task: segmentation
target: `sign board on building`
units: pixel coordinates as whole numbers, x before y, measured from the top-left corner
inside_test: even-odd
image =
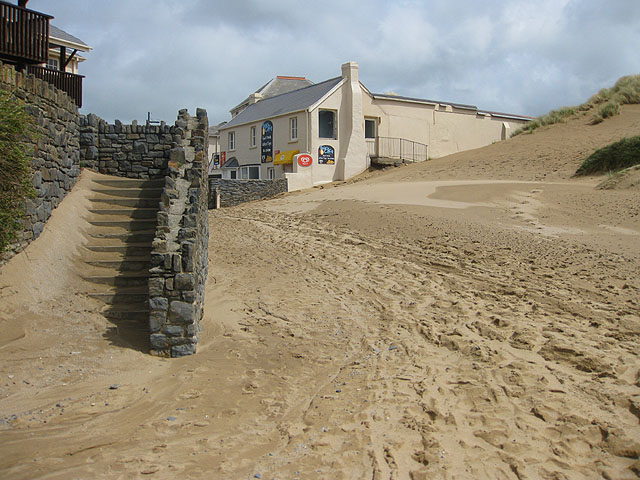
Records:
[[[274,158],[274,165],[284,165],[293,163],[293,156],[299,153],[299,150],[291,150],[277,153]]]
[[[335,152],[333,147],[328,145],[321,145],[318,150],[318,164],[326,164],[331,165],[335,164]]]
[[[220,155],[220,166],[223,166],[226,161],[226,151],[222,151]]]
[[[298,156],[298,164],[303,167],[307,167],[311,165],[312,163],[312,159],[311,155],[305,154]]]
[[[262,125],[261,148],[261,163],[268,163],[273,161],[273,125],[271,121],[265,121]]]

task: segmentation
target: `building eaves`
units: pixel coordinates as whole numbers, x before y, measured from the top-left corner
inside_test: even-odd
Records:
[[[62,44],[62,46],[68,46],[75,49],[88,52],[93,48],[85,43],[85,42],[78,38],[51,24],[49,26],[49,35],[50,43],[58,44]]]
[[[289,92],[264,99],[249,106],[220,129],[226,129],[237,126],[255,122],[298,111],[305,110],[320,99],[336,85],[342,81],[342,77],[337,77],[320,83]]]
[[[535,117],[528,116],[524,115],[512,114],[507,113],[490,111],[483,110],[478,112],[482,114],[488,114],[494,117],[509,119],[520,120],[535,120]]]
[[[402,101],[413,103],[418,103],[434,105],[449,105],[455,108],[469,110],[477,110],[477,106],[434,100],[424,99],[387,94],[372,93],[373,98],[377,98],[389,100]]]

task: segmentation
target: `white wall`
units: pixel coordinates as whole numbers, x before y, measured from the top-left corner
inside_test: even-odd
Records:
[[[460,109],[443,104],[432,104],[414,103],[388,99],[374,99],[366,93],[363,96],[363,110],[365,116],[378,117],[378,137],[396,137],[427,144],[430,157],[436,158],[466,150],[482,147],[503,139],[503,126],[505,122],[510,125],[512,131],[528,121],[489,115],[481,115],[472,110]]]

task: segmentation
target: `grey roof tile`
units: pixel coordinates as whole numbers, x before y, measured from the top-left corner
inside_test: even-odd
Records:
[[[261,93],[263,95],[263,99],[279,95],[303,88],[313,85],[311,81],[301,77],[288,77],[278,76],[260,89],[257,93]]]
[[[236,126],[254,122],[297,111],[301,111],[312,105],[342,81],[342,77],[337,77],[320,83],[279,95],[264,99],[256,103],[249,106],[221,128],[226,129]]]
[[[51,39],[51,37],[85,46],[87,50],[91,50],[91,47],[87,45],[84,41],[74,36],[51,24],[49,26],[49,35]]]
[[[277,76],[257,89],[254,93],[257,93],[261,95],[263,99],[268,98],[286,93],[313,85],[313,82],[303,77],[293,77]],[[246,108],[249,104],[249,96],[247,98],[230,110],[233,112],[243,107]]]

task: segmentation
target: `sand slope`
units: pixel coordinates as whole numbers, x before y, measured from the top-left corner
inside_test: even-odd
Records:
[[[626,106],[622,115],[592,128],[582,119],[485,148],[422,164],[366,175],[355,181],[210,213],[210,272],[202,342],[196,356],[173,360],[151,358],[92,310],[96,306],[80,295],[74,256],[83,243],[82,231],[83,181],[57,211],[42,237],[0,270],[0,457],[1,478],[258,478],[388,479],[475,478],[536,479],[637,478],[640,467],[640,367],[638,343],[640,332],[640,193],[636,190],[596,190],[600,178],[571,179],[583,155],[638,128],[640,109]]]

